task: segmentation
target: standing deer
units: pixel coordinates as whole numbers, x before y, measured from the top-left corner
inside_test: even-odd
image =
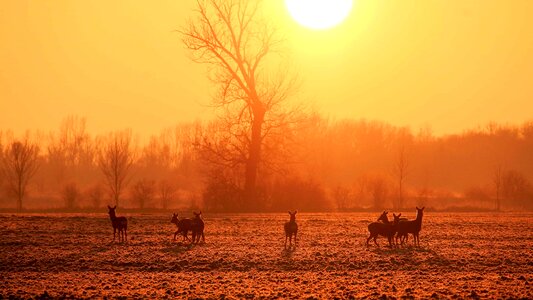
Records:
[[[421,230],[422,221],[423,213],[425,207],[420,208],[416,207],[417,213],[416,219],[412,221],[401,221],[398,223],[397,238],[400,238],[401,245],[403,245],[404,237],[406,242],[409,233],[413,234],[413,237],[415,246],[419,246],[419,233]]]
[[[188,231],[193,230],[193,222],[192,220],[188,218],[178,219],[178,214],[174,212],[171,221],[171,223],[173,223],[177,226],[177,230],[174,234],[174,236],[173,240],[176,240],[176,236],[181,233],[183,238],[182,240],[185,241],[191,240],[188,237]]]
[[[115,212],[116,208],[116,204],[113,208],[108,205],[108,211],[114,231],[114,236],[113,241],[115,241],[115,238],[117,230],[118,230],[119,237],[119,241],[127,241],[127,221],[126,217],[117,217]]]
[[[380,247],[377,242],[377,238],[379,235],[387,237],[389,243],[389,247],[393,248],[394,235],[396,234],[398,224],[400,219],[401,213],[397,215],[393,214],[394,220],[392,223],[389,221],[387,216],[388,212],[384,211],[378,219],[378,222],[374,222],[368,225],[368,229],[371,235],[367,239],[366,244],[368,247],[370,239],[373,239],[376,246]]]
[[[202,238],[202,242],[206,243],[205,242],[204,230],[205,224],[201,216],[202,212],[201,211],[198,213],[194,212],[192,213],[196,216],[192,219],[192,242],[198,244],[200,240],[200,236]]]
[[[398,244],[398,239],[400,239],[400,244],[405,239],[406,242],[408,239],[408,234],[406,233],[402,233],[400,236],[400,233],[397,233],[395,239],[395,243]],[[408,218],[403,217],[399,219],[399,222],[406,221],[408,221]]]
[[[294,236],[294,243],[296,247],[297,240],[297,236],[298,226],[296,222],[295,217],[297,213],[297,211],[292,212],[292,214],[289,210],[290,220],[284,224],[284,229],[286,237],[285,242],[285,249],[286,247],[287,240],[288,238],[290,243],[289,247],[293,246],[292,245],[292,236]]]

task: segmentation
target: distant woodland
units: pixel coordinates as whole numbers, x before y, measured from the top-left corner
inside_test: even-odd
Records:
[[[141,142],[134,132],[128,129],[94,137],[86,130],[86,119],[73,116],[66,118],[55,132],[29,132],[15,137],[11,131],[0,131],[0,207],[6,210],[28,210],[49,209],[65,211],[99,210],[109,204],[116,204],[120,207],[143,210],[166,209],[182,210],[199,209],[210,212],[264,211],[269,212],[297,209],[301,211],[348,211],[386,209],[411,209],[416,205],[438,209],[461,210],[533,210],[533,121],[516,127],[490,124],[455,135],[434,136],[429,128],[414,132],[408,128],[396,127],[382,122],[359,120],[331,120],[316,114],[308,114],[293,122],[280,123],[268,129],[270,134],[262,140],[256,187],[253,197],[243,197],[247,147],[246,136],[228,129],[228,123],[221,120],[183,124],[162,131]]]

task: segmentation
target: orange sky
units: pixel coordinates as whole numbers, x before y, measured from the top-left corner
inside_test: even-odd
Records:
[[[415,129],[429,124],[436,134],[453,133],[491,121],[515,124],[533,118],[533,0],[438,0],[426,1],[356,0],[352,13],[342,25],[333,29],[319,32],[303,28],[291,20],[282,0],[267,0],[267,16],[276,22],[287,40],[287,49],[294,68],[298,70],[303,83],[296,100],[306,102],[330,117],[378,119],[397,125],[407,125]],[[93,0],[89,1],[56,0],[52,1],[2,0],[0,7],[0,128],[21,131],[25,129],[55,130],[67,114],[87,117],[89,129],[98,133],[130,127],[145,136],[180,122],[207,118],[213,113],[207,106],[213,90],[206,78],[205,66],[192,64],[175,30],[184,24],[195,1],[190,0],[126,1]]]

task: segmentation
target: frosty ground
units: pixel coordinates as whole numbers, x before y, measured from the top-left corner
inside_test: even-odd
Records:
[[[379,239],[381,247],[366,247],[367,225],[378,218],[379,213],[298,213],[299,243],[294,251],[284,250],[283,223],[288,220],[288,214],[203,214],[206,225],[206,243],[190,247],[179,241],[171,241],[176,226],[170,223],[171,215],[128,215],[130,240],[126,243],[113,242],[111,223],[107,214],[0,214],[0,297],[70,296],[78,298],[86,297],[213,298],[372,298],[388,297],[441,298],[533,297],[533,213],[436,213],[426,210],[421,235],[421,246],[388,249],[384,238]],[[415,218],[414,212],[404,212],[411,219]]]

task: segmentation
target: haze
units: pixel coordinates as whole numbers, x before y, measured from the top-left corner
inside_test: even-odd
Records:
[[[340,27],[319,32],[303,28],[291,19],[282,0],[269,1],[267,14],[287,40],[288,53],[303,82],[295,99],[308,103],[318,111],[333,118],[376,119],[396,126],[431,127],[436,134],[455,133],[494,121],[501,123],[517,124],[531,119],[533,88],[533,37],[531,33],[533,5],[532,1],[434,1],[416,2],[394,1],[356,1],[352,14]],[[205,66],[192,63],[176,31],[185,24],[195,1],[158,1],[149,5],[144,1],[111,2],[107,1],[0,1],[0,128],[20,132],[27,129],[54,130],[66,115],[79,115],[87,118],[89,130],[96,133],[117,129],[130,128],[146,137],[180,122],[210,118],[214,112],[208,107],[213,91],[207,78]]]

